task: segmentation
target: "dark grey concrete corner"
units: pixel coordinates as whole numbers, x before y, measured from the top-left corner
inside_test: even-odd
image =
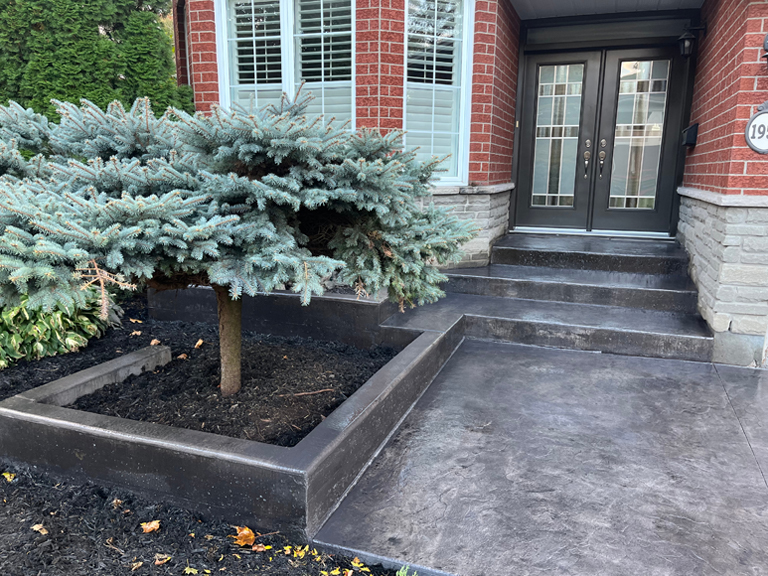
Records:
[[[202,513],[303,539],[311,538],[461,342],[462,322],[445,332],[421,334],[400,330],[378,330],[378,304],[370,309],[376,322],[361,340],[409,342],[405,348],[294,448],[284,448],[211,434],[83,412],[62,407],[78,397],[145,369],[150,369],[171,360],[168,348],[152,347],[90,369],[0,402],[0,455],[76,477],[86,478],[146,493]],[[297,299],[293,297],[293,308],[299,308]],[[324,313],[322,305],[314,313]]]

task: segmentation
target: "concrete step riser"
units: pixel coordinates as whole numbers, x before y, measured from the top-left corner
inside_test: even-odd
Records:
[[[683,258],[669,258],[653,256],[618,255],[595,253],[545,251],[509,247],[495,246],[492,251],[491,264],[518,265],[576,269],[583,270],[596,270],[645,274],[672,274],[683,275],[687,274],[688,261]]]
[[[532,322],[518,320],[472,316],[466,316],[465,321],[465,335],[470,338],[493,340],[555,348],[602,352],[614,354],[708,362],[712,359],[712,339],[663,334],[632,332],[608,329]]]
[[[697,294],[692,291],[681,291],[601,286],[583,285],[554,282],[541,282],[527,280],[449,275],[449,281],[442,286],[446,292],[502,297],[564,302],[583,304],[594,304],[694,314],[697,312]]]

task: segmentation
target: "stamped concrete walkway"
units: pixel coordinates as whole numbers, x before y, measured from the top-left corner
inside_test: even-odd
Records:
[[[383,557],[435,569],[419,571],[421,576],[442,571],[463,576],[574,575],[649,576],[768,575],[768,465],[768,372],[692,362],[639,358],[466,340],[315,540],[359,553],[366,558]]]

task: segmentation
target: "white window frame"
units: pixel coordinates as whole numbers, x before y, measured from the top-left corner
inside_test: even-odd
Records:
[[[295,28],[296,10],[296,0],[280,0],[280,35],[281,47],[283,56],[281,62],[282,91],[293,97],[296,91]],[[232,74],[229,55],[228,20],[228,10],[229,0],[214,0],[219,93],[219,103],[221,107],[228,108],[232,105],[231,94],[231,84]],[[351,128],[355,129],[357,100],[356,87],[356,0],[351,0],[351,89],[352,93]]]
[[[475,0],[464,0],[463,11],[462,66],[461,74],[459,118],[459,149],[456,154],[457,168],[457,176],[439,176],[435,183],[437,187],[460,186],[468,186],[469,170],[469,154],[471,130],[471,113],[473,57],[474,49],[474,26]],[[404,91],[403,102],[403,126],[406,132],[405,143],[408,150],[407,137],[407,111],[408,77],[407,65],[408,61],[408,0],[405,0],[406,18],[404,40],[405,52],[404,56],[405,70],[403,87]]]

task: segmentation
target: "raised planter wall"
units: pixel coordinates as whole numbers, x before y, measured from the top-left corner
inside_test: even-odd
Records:
[[[159,346],[141,350],[0,402],[0,456],[49,469],[69,476],[124,487],[197,511],[266,531],[276,530],[293,537],[310,540],[461,342],[463,335],[463,319],[446,331],[421,333],[400,329],[386,329],[358,320],[358,344],[411,342],[295,447],[286,448],[212,434],[84,412],[62,407],[78,397],[143,369],[151,369],[170,360],[170,351]],[[310,308],[300,308],[298,298],[284,295],[264,297],[284,310],[271,331],[263,318],[258,321],[265,331],[285,335],[310,335],[315,338],[334,339],[339,329],[354,341],[352,324],[343,325],[351,307],[373,321],[383,313],[382,302],[370,304],[334,297],[314,300]],[[191,311],[199,321],[212,314],[200,303],[211,294],[187,292],[182,299],[172,300],[181,320]],[[170,320],[173,316],[167,306],[154,297],[153,312]],[[270,303],[252,302],[245,309],[251,315]],[[335,321],[325,320],[336,309],[342,316]]]

